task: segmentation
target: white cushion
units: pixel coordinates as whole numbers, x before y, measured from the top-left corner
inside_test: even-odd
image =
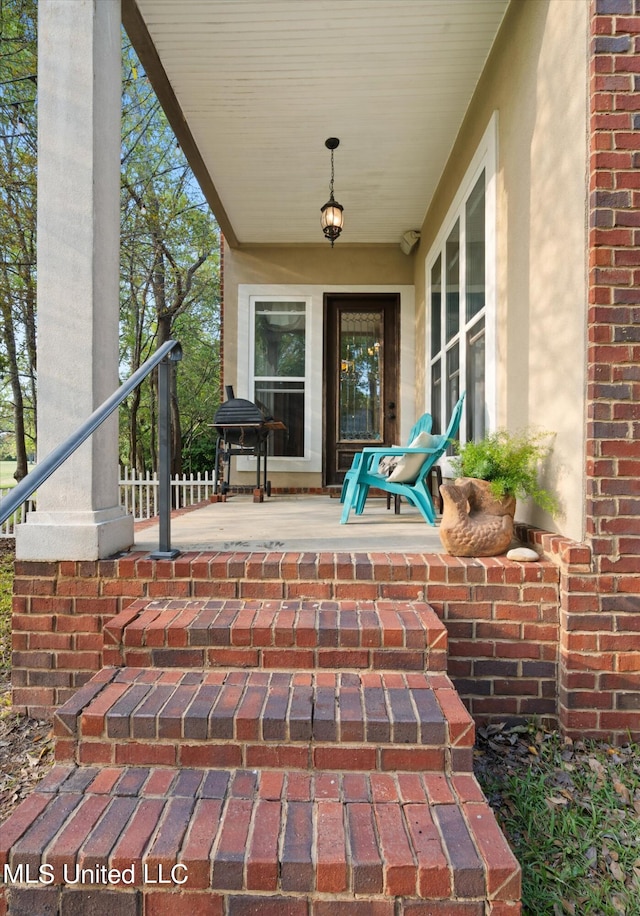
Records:
[[[415,481],[423,464],[428,456],[423,453],[419,453],[415,454],[405,453],[400,460],[395,468],[389,476],[388,480],[398,483],[411,483]],[[436,448],[439,443],[440,437],[421,431],[409,445],[409,448]]]
[[[377,472],[385,476],[387,476],[395,469],[402,457],[401,455],[389,455],[380,459],[377,469]],[[393,448],[400,448],[401,446],[394,445]]]

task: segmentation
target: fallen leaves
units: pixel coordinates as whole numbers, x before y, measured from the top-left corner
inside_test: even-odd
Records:
[[[11,812],[30,792],[35,785],[49,770],[53,764],[53,740],[50,723],[27,717],[19,716],[7,709],[0,717],[0,820],[4,820]],[[4,685],[0,690],[0,704],[8,689],[8,685]]]
[[[530,726],[510,727],[493,725],[477,729],[476,773],[523,868],[523,912],[530,914],[576,914],[640,916],[640,751],[637,746],[615,747],[602,743],[565,739],[557,733]]]
[[[618,778],[614,778],[612,782],[613,787],[615,791],[619,797],[625,805],[631,805],[631,794],[629,789]]]
[[[606,771],[602,763],[594,757],[589,757],[587,760],[588,765],[594,774],[595,773],[599,780],[605,781],[606,775]]]

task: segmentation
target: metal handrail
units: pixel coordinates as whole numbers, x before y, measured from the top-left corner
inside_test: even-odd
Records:
[[[168,375],[168,363],[179,361],[182,357],[181,344],[175,340],[168,340],[107,399],[103,402],[79,428],[51,452],[27,475],[14,487],[9,495],[0,501],[0,524],[6,520],[18,507],[28,499],[39,486],[49,478],[120,405],[150,373],[154,368],[159,367],[159,550],[151,556],[158,557],[173,557],[179,552],[172,551],[170,545],[170,514],[171,510],[170,489],[170,409]]]

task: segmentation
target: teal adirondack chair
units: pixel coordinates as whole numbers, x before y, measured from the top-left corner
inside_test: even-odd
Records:
[[[432,468],[446,450],[459,428],[465,395],[463,393],[455,406],[446,433],[433,437],[433,441],[429,447],[415,448],[400,447],[388,449],[366,448],[362,451],[360,459],[349,471],[343,498],[344,505],[340,524],[345,524],[353,508],[358,516],[363,513],[369,490],[372,486],[382,491],[403,497],[417,508],[429,524],[435,524],[436,514],[428,484]],[[424,454],[424,460],[415,478],[409,482],[397,482],[378,472],[378,466],[383,455],[413,455]]]
[[[399,447],[387,446],[378,446],[366,448],[367,453],[373,457],[375,461],[372,461],[371,470],[377,470],[378,464],[383,458],[397,456]],[[430,433],[432,426],[432,416],[428,413],[424,413],[418,420],[411,429],[407,443],[407,447],[421,432]],[[357,475],[361,460],[364,452],[359,452],[354,455],[351,468],[346,472],[342,488],[341,497],[341,502],[344,503],[348,488],[349,482]],[[408,448],[400,448],[400,455],[404,455]]]

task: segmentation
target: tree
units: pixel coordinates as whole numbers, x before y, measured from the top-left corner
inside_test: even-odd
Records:
[[[127,378],[159,345],[176,333],[180,319],[194,307],[200,315],[200,328],[184,321],[181,334],[195,334],[196,346],[183,337],[185,358],[181,370],[184,376],[179,388],[173,375],[171,395],[174,473],[182,468],[181,402],[189,405],[188,428],[190,454],[194,455],[196,432],[205,426],[194,410],[198,403],[205,412],[203,380],[209,378],[213,365],[219,373],[217,341],[219,335],[218,228],[128,40],[123,36],[123,97],[121,249],[121,372]],[[27,473],[27,455],[35,449],[37,397],[36,374],[36,135],[37,23],[36,0],[0,0],[0,423],[0,433],[13,433],[18,461],[16,475],[19,479]],[[155,376],[134,393],[121,414],[121,459],[139,470],[156,469],[157,401]],[[8,429],[7,412],[11,412],[13,429]]]
[[[36,374],[36,139],[36,70],[37,66],[36,11],[35,0],[0,0],[0,307],[1,370],[9,384],[17,461],[15,476],[18,480],[26,475],[28,453],[34,449],[37,405]]]
[[[211,301],[205,299],[179,316],[175,323],[175,333],[177,338],[188,342],[188,352],[178,372],[178,400],[181,405],[183,469],[185,473],[206,472],[214,467],[217,434],[213,426],[213,419],[220,404],[221,355],[220,350],[219,304],[217,300]]]
[[[218,273],[219,232],[207,205],[131,47],[126,43],[123,52],[124,74],[122,166],[122,236],[121,281],[122,360],[129,371],[134,371],[154,349],[174,335],[179,318],[195,307],[207,313],[211,328],[217,331],[219,310]],[[130,399],[128,410],[128,462],[140,471],[157,466],[155,448],[157,402],[154,377],[147,394],[141,389]],[[175,371],[172,375],[171,396],[173,473],[180,473],[182,466],[182,425]],[[185,358],[181,370],[198,389],[200,377],[208,375],[209,367],[196,363],[197,355],[204,356],[201,345],[185,349]],[[200,423],[190,419],[190,438]],[[195,337],[202,333],[202,326],[194,330]],[[188,396],[190,406],[198,400]]]

